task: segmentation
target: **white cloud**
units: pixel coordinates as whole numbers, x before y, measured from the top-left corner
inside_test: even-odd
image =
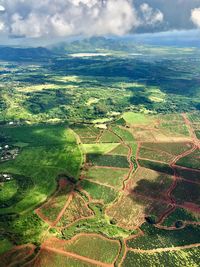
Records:
[[[6,11],[5,10],[4,6],[0,5],[0,12]]]
[[[146,3],[142,3],[144,4],[140,5],[140,10],[142,14],[142,21],[141,23],[145,25],[152,25],[160,23],[162,23],[164,19],[164,16],[162,12],[158,9],[155,10],[150,6]]]
[[[0,21],[2,22],[1,26],[8,35],[17,36],[34,37],[32,38],[43,37],[62,37],[76,35],[84,35],[88,36],[99,35],[106,35],[110,34],[117,35],[122,35],[131,31],[135,28],[141,25],[153,25],[163,21],[163,15],[159,10],[155,10],[147,4],[141,5],[140,9],[143,17],[139,18],[138,14],[133,5],[133,0],[42,0],[38,1],[32,0],[0,0]]]
[[[191,19],[194,24],[198,27],[200,27],[200,8],[196,8],[192,10],[191,13]]]
[[[4,30],[5,26],[3,22],[1,20],[0,23],[0,32],[2,32]]]

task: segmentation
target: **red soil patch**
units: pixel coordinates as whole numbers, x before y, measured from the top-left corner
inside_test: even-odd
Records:
[[[61,178],[59,181],[59,188],[61,189],[65,189],[67,185],[67,180],[65,178]]]

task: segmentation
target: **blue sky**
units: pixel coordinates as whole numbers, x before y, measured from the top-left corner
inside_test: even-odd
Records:
[[[186,30],[200,28],[200,0],[108,0],[42,0],[38,1],[32,0],[0,0],[0,36],[1,40],[13,40],[19,38],[31,38],[43,40],[52,39],[69,38],[75,36],[97,36],[112,35],[121,36],[132,33],[142,33],[157,32],[179,30]]]

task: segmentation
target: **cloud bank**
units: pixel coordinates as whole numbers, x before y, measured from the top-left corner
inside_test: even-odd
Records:
[[[198,27],[200,28],[200,8],[196,8],[192,10],[191,13],[191,19],[194,24]]]
[[[149,4],[143,3],[140,7],[139,13],[134,7],[132,0],[42,0],[38,1],[32,0],[0,0],[0,32],[15,37],[29,37],[34,38],[55,36],[56,37],[61,37],[79,35],[93,36],[96,35],[122,35],[127,33],[142,25],[152,25],[163,22],[164,17],[161,11],[157,9],[154,10]]]

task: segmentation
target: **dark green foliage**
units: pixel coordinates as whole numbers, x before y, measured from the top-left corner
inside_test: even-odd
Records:
[[[180,220],[176,222],[175,225],[176,228],[180,228],[184,226],[182,225],[184,225],[182,221],[181,222]]]
[[[146,223],[152,224],[156,224],[156,217],[154,216],[147,216],[149,217],[145,217],[145,220],[148,222]]]
[[[142,159],[139,160],[140,166],[154,170],[160,172],[166,173],[172,175],[174,174],[174,172],[172,168],[171,169],[169,165],[163,163],[155,162],[148,160],[140,160]]]
[[[198,217],[197,214],[193,213],[188,210],[181,208],[175,208],[177,209],[173,212],[164,220],[163,225],[168,226],[174,226],[177,221],[181,221],[196,222],[198,221]]]
[[[180,251],[173,251],[163,252],[151,254],[135,253],[131,251],[128,251],[125,258],[124,262],[122,263],[122,267],[134,266],[135,267],[144,267],[151,266],[158,267],[162,266],[163,267],[165,266],[170,267],[191,266],[198,266],[199,264],[199,259],[200,255],[199,248],[193,248],[189,249],[185,249]]]
[[[18,189],[16,193],[9,199],[5,201],[0,201],[0,209],[2,209],[10,207],[14,205],[24,198],[26,195],[28,190],[29,192],[34,185],[34,184],[31,178],[19,175],[13,175],[14,179],[16,180],[18,185]],[[0,192],[1,194],[1,189]]]
[[[168,247],[177,246],[181,246],[198,243],[200,242],[200,227],[198,226],[189,225],[182,229],[176,230],[172,230],[170,231],[156,228],[156,227],[150,224],[144,223],[141,228],[144,233],[142,236],[128,240],[127,244],[129,247],[141,249],[147,249],[145,250],[151,249]],[[162,242],[159,241],[162,240]]]

